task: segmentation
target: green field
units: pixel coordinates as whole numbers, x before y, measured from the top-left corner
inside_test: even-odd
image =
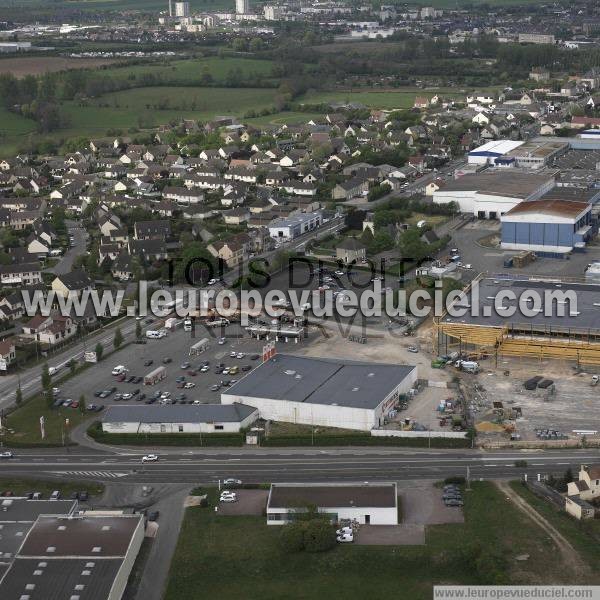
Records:
[[[133,89],[105,95],[84,105],[73,102],[65,102],[61,108],[67,120],[67,126],[43,137],[56,140],[64,140],[72,137],[105,135],[107,129],[121,129],[125,131],[131,127],[144,129],[154,127],[184,118],[207,120],[217,115],[233,115],[241,117],[249,110],[259,110],[273,107],[275,90],[259,88],[206,88],[184,87],[150,87]],[[4,133],[0,140],[0,158],[13,155],[18,147],[27,143],[27,134],[35,131],[35,122],[1,111],[0,117],[8,116],[0,122],[0,132]],[[286,122],[288,118],[295,122],[309,120],[311,116],[303,113],[281,113],[282,122]],[[279,115],[274,115],[264,120],[278,119]]]
[[[177,549],[173,558],[165,600],[185,600],[202,597],[213,597],[225,600],[243,598],[327,600],[340,597],[341,587],[345,599],[385,599],[399,597],[415,600],[430,600],[432,584],[565,583],[572,581],[575,575],[564,571],[553,547],[541,530],[507,501],[490,482],[473,484],[473,491],[465,493],[465,523],[428,527],[425,546],[371,546],[345,545],[323,554],[287,554],[278,544],[280,528],[267,526],[265,517],[217,516],[211,507],[187,509]],[[522,554],[529,554],[527,562],[518,562],[514,558]]]
[[[36,124],[31,120],[15,114],[3,108],[0,108],[0,158],[6,156],[13,154],[16,146],[20,141],[25,141],[27,135],[33,133],[36,129]]]
[[[2,475],[0,478],[0,492],[7,490],[11,491],[15,496],[26,494],[33,491],[41,493],[44,499],[48,499],[51,493],[55,490],[60,491],[63,498],[68,498],[73,492],[85,490],[93,497],[99,497],[104,491],[104,486],[102,483],[89,481],[79,481],[69,482],[58,480],[47,481],[43,480],[38,480],[30,478],[12,477]]]
[[[102,70],[102,74],[118,79],[126,79],[130,81],[142,81],[144,76],[151,75],[161,79],[161,83],[170,82],[174,84],[199,83],[203,74],[209,74],[215,82],[224,82],[232,71],[239,69],[244,79],[256,78],[260,76],[271,77],[274,64],[272,61],[231,57],[220,58],[216,57],[208,57],[183,60],[174,60],[167,64],[160,62],[149,64],[107,68]]]
[[[459,99],[464,98],[464,94],[455,89],[425,90],[414,88],[398,91],[362,91],[316,92],[305,95],[300,99],[300,103],[315,104],[333,102],[355,102],[363,104],[368,108],[392,110],[412,108],[416,96],[425,96],[430,98],[437,93],[443,96],[457,98]]]

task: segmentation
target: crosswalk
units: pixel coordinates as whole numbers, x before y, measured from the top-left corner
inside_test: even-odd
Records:
[[[53,471],[54,474],[77,476],[78,477],[90,477],[99,479],[118,478],[124,477],[128,475],[128,473],[105,471]]]

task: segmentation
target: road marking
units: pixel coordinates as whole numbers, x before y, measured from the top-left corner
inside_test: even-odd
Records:
[[[128,473],[122,473],[102,471],[51,471],[51,473],[63,475],[69,475],[89,477],[104,478],[119,478],[124,477],[128,475]]]

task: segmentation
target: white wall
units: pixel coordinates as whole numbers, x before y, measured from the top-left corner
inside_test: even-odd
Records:
[[[365,524],[365,515],[370,515],[370,525],[398,525],[398,513],[397,506],[392,507],[357,507],[319,508],[319,513],[338,514],[338,520],[345,519],[355,519],[361,524]],[[280,514],[288,511],[283,508],[267,508],[267,515],[272,514]],[[272,525],[282,525],[286,523],[284,520],[272,521],[267,518],[267,524]]]
[[[246,427],[256,420],[258,414],[254,413],[241,422],[189,423],[144,423],[134,422],[110,423],[102,422],[102,430],[107,433],[209,433],[222,432],[226,433],[237,432]],[[178,431],[180,424],[183,428],[183,432]]]
[[[125,558],[116,575],[107,600],[121,600],[123,594],[130,574],[132,570],[144,538],[144,518],[140,514],[138,523],[131,540]]]
[[[281,400],[222,394],[221,399],[221,404],[231,404],[237,402],[258,408],[261,418],[277,421],[310,425],[334,427],[367,431],[371,430],[377,423],[374,410],[314,404]]]

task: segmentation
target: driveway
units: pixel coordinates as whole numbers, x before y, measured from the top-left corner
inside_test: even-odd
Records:
[[[238,500],[234,503],[220,503],[218,513],[222,515],[242,515],[261,516],[266,506],[269,490],[251,490],[239,489],[235,490]]]

